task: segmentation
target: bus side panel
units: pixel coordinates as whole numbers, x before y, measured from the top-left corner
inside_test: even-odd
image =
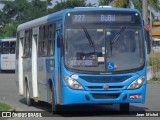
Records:
[[[8,70],[9,64],[9,57],[8,59],[9,55],[7,54],[1,54],[1,70]]]
[[[9,67],[10,65],[9,69],[11,70],[15,70],[15,54],[11,54],[9,59],[10,59],[9,63],[10,61]]]
[[[33,93],[33,97],[36,98],[38,97],[38,93],[37,78],[37,42],[36,44],[37,40],[37,36],[32,36],[32,53],[31,51],[32,56],[31,54],[32,60],[32,74],[31,72],[32,76],[32,83]],[[35,29],[36,31],[36,28]],[[34,29],[33,30],[34,32]]]
[[[15,54],[1,54],[1,70],[15,70]]]
[[[45,57],[38,57],[37,62],[37,75],[38,89],[39,99],[43,101],[47,101],[47,88],[46,90],[47,86],[47,72],[45,67],[46,65],[46,61],[45,63],[46,59]]]
[[[29,58],[23,58],[23,73],[24,77],[23,80],[26,81],[27,81],[29,87],[30,95],[31,99],[33,97],[32,88],[32,76],[31,72],[32,68],[31,70],[32,66],[31,67],[32,60]],[[24,85],[24,87],[25,87],[25,86]]]
[[[5,39],[1,39],[1,70],[15,70],[15,50],[16,38],[3,38]]]
[[[61,60],[63,59],[61,54],[62,52],[62,47],[60,48],[57,47],[58,41],[58,35],[60,31],[56,31],[55,40],[56,41],[55,44],[55,93],[56,91],[55,95],[56,95],[55,97],[57,104],[61,104],[63,103],[62,98],[62,71]],[[61,30],[62,28],[62,20],[58,20],[60,21],[57,21],[56,26],[56,30]],[[61,32],[60,34],[62,34]]]
[[[24,38],[20,39],[19,38],[18,36],[17,40],[18,38],[17,42],[18,40],[18,47],[17,45],[18,49],[17,47],[18,51],[18,54],[19,52],[17,62],[18,63],[17,68],[16,72],[17,70],[17,76],[19,84],[19,93],[20,95],[24,95],[24,82],[23,78],[24,80],[23,75],[23,57],[22,59],[23,53],[23,39]],[[21,35],[23,36],[22,37],[24,36],[23,35],[24,34],[19,34]]]

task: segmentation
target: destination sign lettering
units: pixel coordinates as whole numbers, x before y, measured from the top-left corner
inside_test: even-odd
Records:
[[[95,14],[91,15],[78,14],[74,15],[72,17],[72,22],[73,24],[80,23],[98,23],[113,22],[134,22],[134,17],[133,17],[130,15],[121,15],[109,14],[105,15],[107,14],[103,14],[97,15],[98,14],[94,15]]]

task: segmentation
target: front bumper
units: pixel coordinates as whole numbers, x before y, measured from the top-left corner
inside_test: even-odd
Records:
[[[79,90],[74,90],[66,86],[63,86],[62,93],[62,105],[77,104],[108,104],[125,103],[144,103],[145,101],[146,88],[146,84],[143,84],[139,89],[131,90],[124,90],[110,91],[104,90],[106,91],[97,91]],[[130,95],[141,95],[141,98],[130,98]]]

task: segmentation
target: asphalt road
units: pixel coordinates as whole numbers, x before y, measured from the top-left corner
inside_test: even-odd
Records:
[[[133,119],[137,119],[137,118],[141,120],[141,119],[148,120],[160,120],[160,117],[134,117],[130,117],[133,115],[128,115],[127,113],[124,115],[119,115],[116,113],[113,112],[115,112],[119,110],[119,105],[90,105],[84,106],[80,105],[82,106],[68,106],[62,109],[71,111],[74,113],[67,114],[61,113],[57,114],[52,117],[47,117],[47,119],[52,119],[56,120],[56,119],[60,120],[67,119],[71,120],[76,118],[78,120],[78,119],[82,119],[81,117],[83,117],[83,119],[87,119],[91,120],[98,119],[98,120],[103,119],[107,119],[114,120],[116,119],[121,120],[128,119],[132,120]],[[35,105],[30,107],[25,104],[25,99],[18,94],[18,89],[16,85],[16,78],[14,73],[0,73],[0,102],[6,103],[10,105],[14,109],[18,111],[45,111],[47,114],[52,115],[51,112],[46,112],[51,110],[51,106],[49,104],[42,102],[33,104]],[[138,111],[145,111],[150,113],[150,111],[159,111],[159,116],[160,116],[160,84],[148,84],[147,87],[147,98],[145,104],[131,104],[131,106],[130,110],[133,111],[137,112]],[[8,119],[15,120],[20,120],[21,118],[10,118]],[[79,113],[79,110],[85,110],[85,112],[81,113]],[[107,111],[114,111],[112,112],[114,113],[110,113],[106,115]],[[37,118],[37,120],[42,120],[45,118]],[[32,119],[30,118],[23,118],[25,120]],[[102,112],[97,112],[97,111],[101,111]],[[92,112],[88,112],[91,111],[92,109]],[[0,120],[2,119],[1,117]]]

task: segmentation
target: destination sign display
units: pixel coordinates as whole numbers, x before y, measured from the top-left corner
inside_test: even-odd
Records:
[[[85,24],[96,24],[115,23],[122,24],[120,23],[131,24],[129,23],[134,24],[140,24],[140,17],[138,13],[134,12],[124,11],[126,12],[122,11],[124,12],[118,11],[78,11],[74,12],[71,12],[67,13],[65,21],[66,25]]]
[[[123,15],[107,14],[102,14],[96,15],[92,14],[94,15],[88,14],[90,15],[79,14],[75,14],[77,15],[73,15],[72,18],[72,23],[89,23],[94,22],[92,23],[97,23],[102,22],[100,23],[111,22],[134,22],[134,17],[133,17],[130,15]]]

